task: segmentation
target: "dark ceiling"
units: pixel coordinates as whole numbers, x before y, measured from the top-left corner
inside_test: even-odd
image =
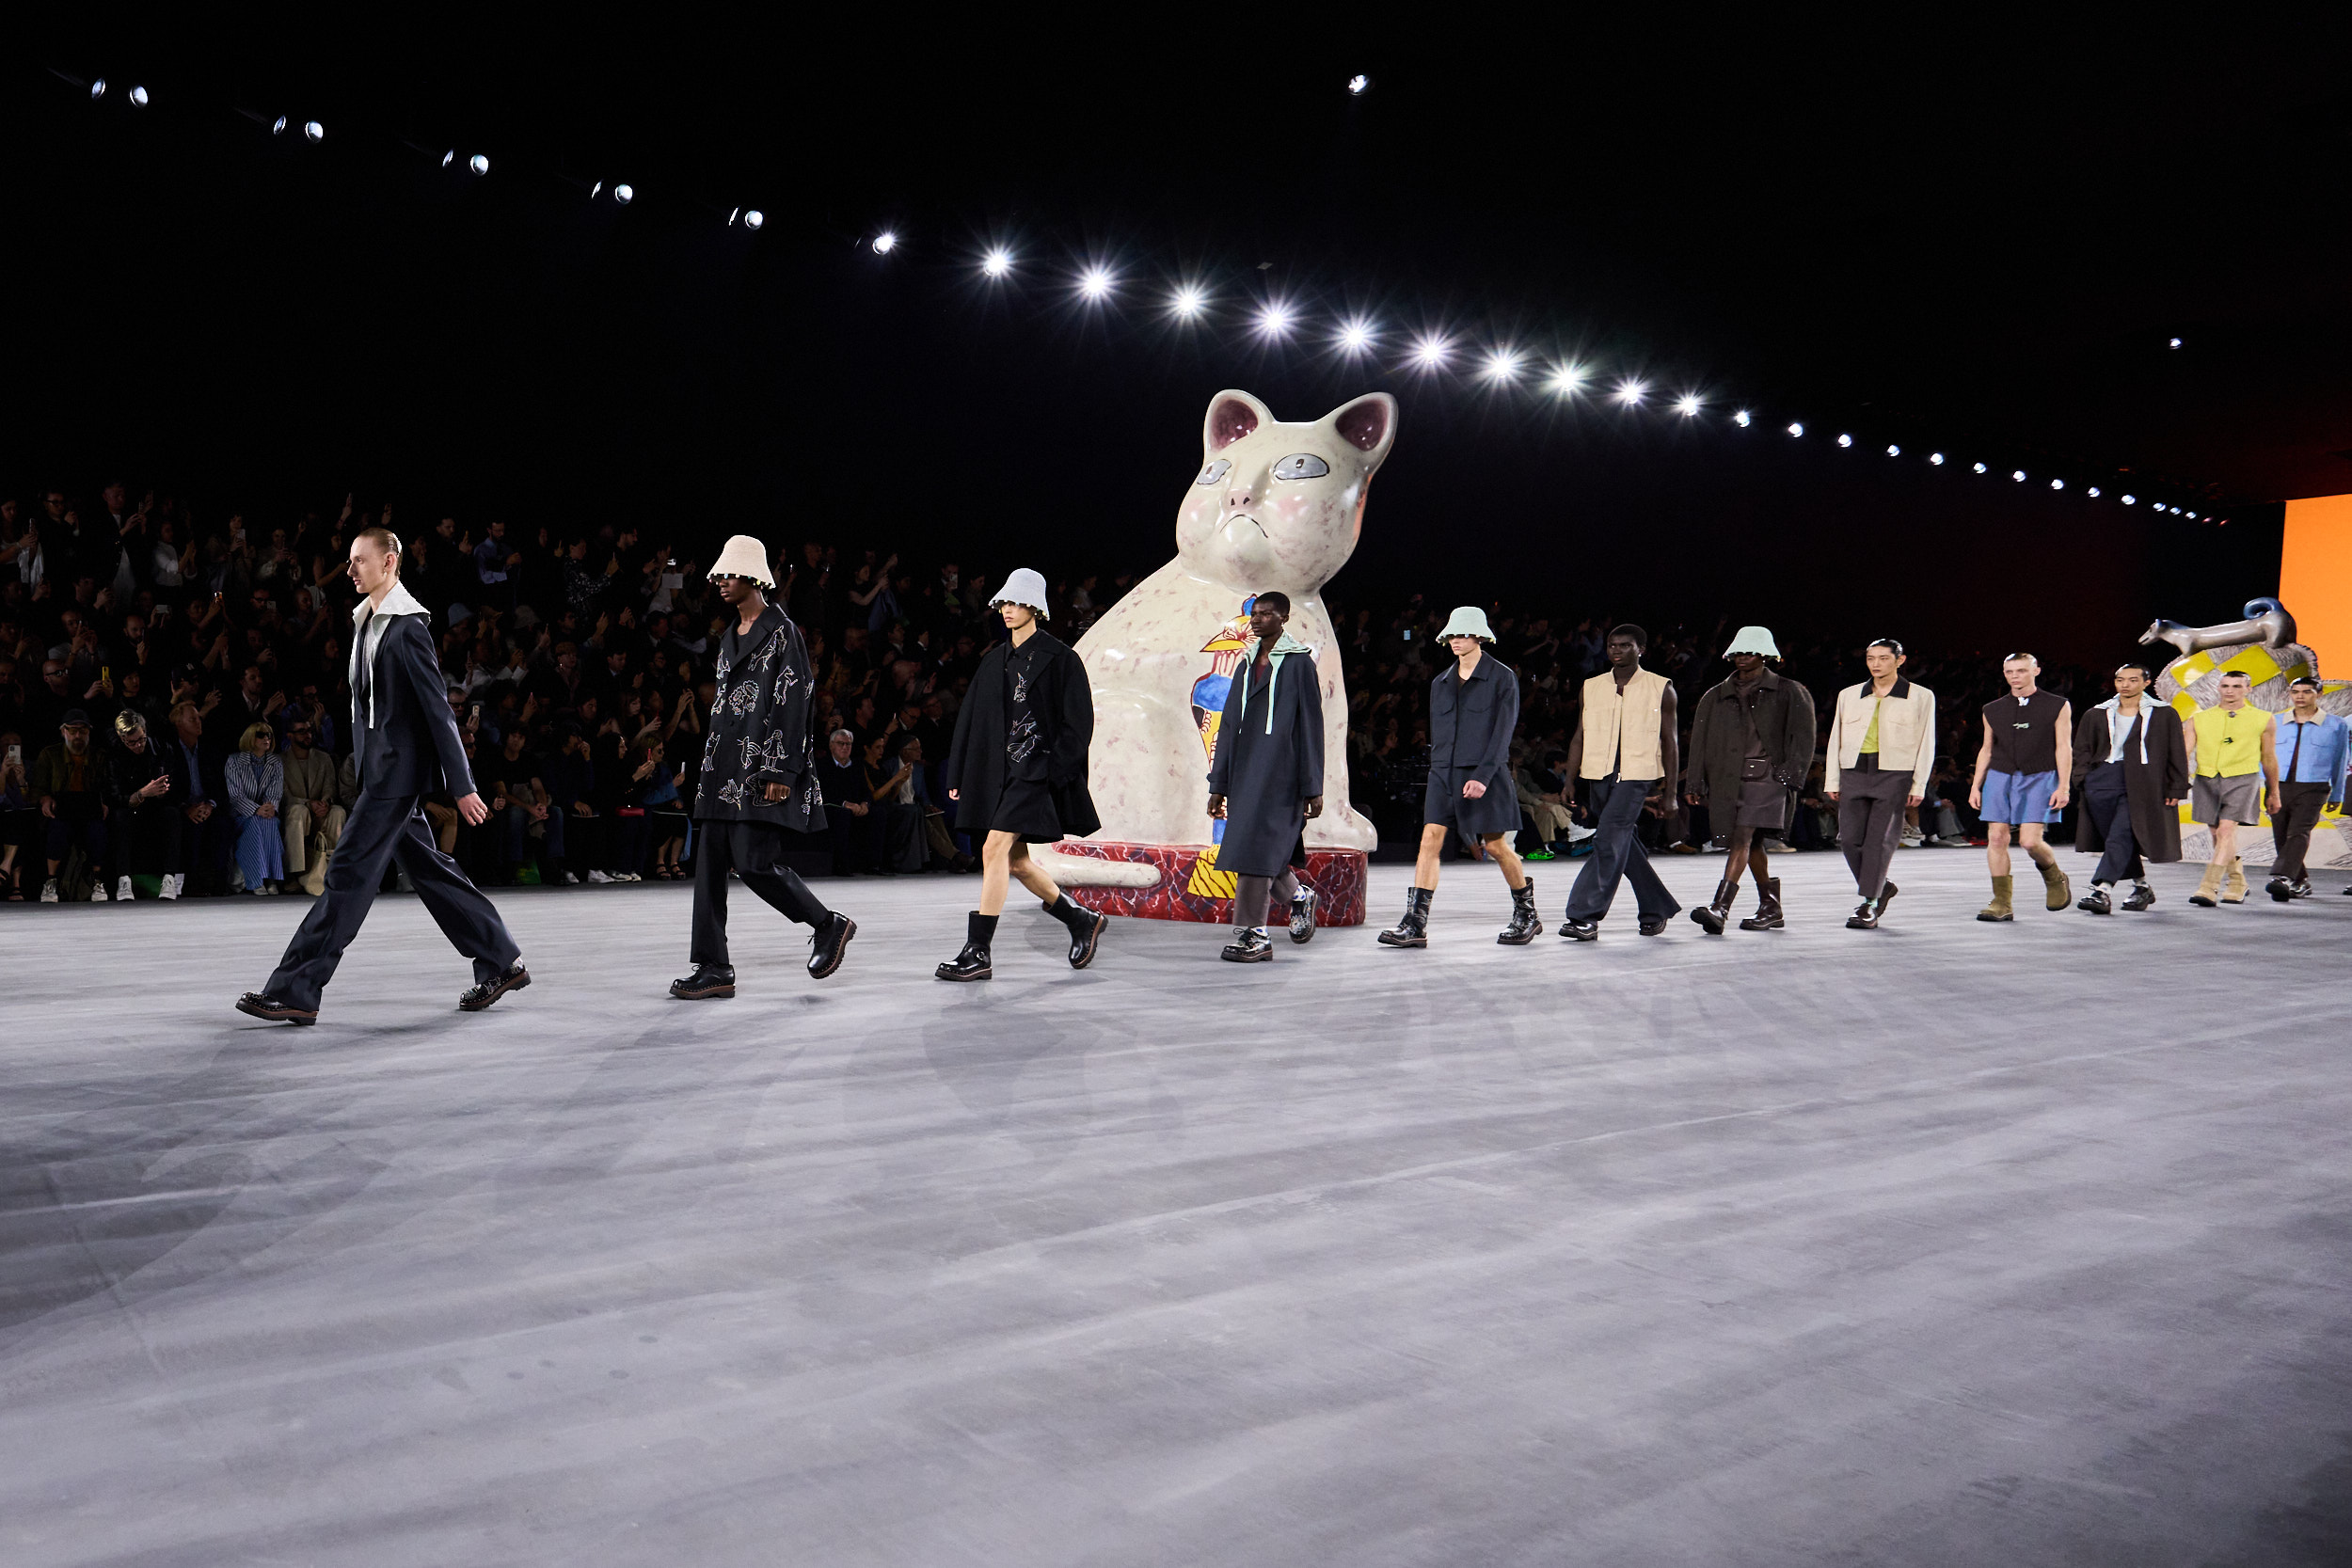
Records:
[[[1765,571],[1833,601],[1883,552],[1945,573],[1993,548],[2030,573],[2132,557],[2112,614],[2184,613],[2256,590],[2282,498],[2352,490],[2352,304],[2345,290],[2352,141],[2339,33],[2132,24],[2128,36],[1947,17],[1920,28],[1716,26],[1695,12],[1651,30],[1465,14],[1384,27],[1364,11],[990,26],[946,38],[914,11],[824,34],[689,32],[655,19],[520,38],[442,21],[401,34],[80,26],[10,40],[4,107],[18,286],[8,485],[118,467],[235,506],[311,506],[354,485],[420,509],[893,541],[978,556],[1057,550],[1150,564],[1163,549],[1209,393],[1240,384],[1301,420],[1376,385],[1404,400],[1400,437],[1354,570],[1372,581],[1625,574],[1666,555],[1702,597],[1730,602]],[[1406,337],[1434,325],[1469,351],[1500,341],[1708,396],[1693,424],[1404,369]],[[1177,273],[1203,277],[1222,309],[1211,326],[1177,329],[1157,304]],[[1302,311],[1302,334],[1272,348],[1248,334],[1245,303],[1272,295]],[[1351,312],[1382,326],[1381,354],[1357,364],[1329,349],[1331,323]],[[2194,531],[2113,503],[2124,487],[2232,522]],[[1090,257],[1120,277],[1112,309],[1078,308],[1068,279]],[[996,239],[1019,258],[1009,283],[986,287],[972,263]],[[262,127],[279,112],[329,127],[315,148]],[[626,212],[586,197],[591,182],[628,179],[640,195]],[[489,178],[438,166],[447,149],[488,152]],[[96,105],[68,79],[103,73],[116,90]],[[755,236],[725,222],[739,204],[769,215]],[[862,244],[885,226],[905,238],[886,258]],[[2220,577],[2163,562],[2221,559]]]

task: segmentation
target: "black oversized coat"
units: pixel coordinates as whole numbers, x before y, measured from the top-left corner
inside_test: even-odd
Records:
[[[2140,719],[2147,725],[2145,764],[2141,760],[2140,736],[2135,736],[2126,746],[2123,762],[2135,850],[2149,863],[2175,863],[2182,858],[2179,813],[2162,803],[2167,798],[2181,800],[2191,795],[2185,734],[2178,711],[2148,695],[2141,698]],[[2079,718],[2074,740],[2071,788],[2075,806],[2082,806],[2081,787],[2092,767],[2106,760],[2112,744],[2111,710],[2095,705]],[[2103,851],[2105,840],[2089,810],[2077,810],[2075,848],[2088,852]]]
[[[1518,832],[1521,822],[1509,751],[1518,723],[1518,692],[1516,673],[1490,652],[1483,655],[1468,682],[1458,678],[1458,665],[1451,663],[1432,681],[1430,707],[1430,768],[1424,798],[1423,821],[1454,820],[1465,833],[1478,838]],[[1463,798],[1462,785],[1472,778],[1484,783],[1486,792],[1477,800]]]
[[[713,675],[716,689],[691,816],[698,820],[756,822],[782,829],[813,832],[825,828],[824,811],[813,784],[814,744],[810,712],[814,683],[807,652],[799,629],[772,602],[765,607],[746,637],[737,619],[731,619],[720,642]],[[766,800],[765,786],[772,782],[787,784],[790,793],[782,803]]]
[[[1089,789],[1089,752],[1093,725],[1092,689],[1082,660],[1072,649],[1041,630],[1034,633],[1041,654],[1030,699],[1046,761],[1048,784],[1065,837],[1085,837],[1102,826]],[[1007,643],[998,642],[984,657],[959,712],[943,776],[943,787],[956,792],[955,827],[962,832],[984,835],[991,828],[1005,787],[1009,719],[1006,704]]]
[[[1226,797],[1226,826],[1216,859],[1217,871],[1271,878],[1280,876],[1299,840],[1304,822],[1303,801],[1323,792],[1325,753],[1319,674],[1311,655],[1302,649],[1286,654],[1274,665],[1269,682],[1253,684],[1257,642],[1250,642],[1233,676],[1216,735],[1215,757],[1207,778],[1209,792]]]
[[[1741,694],[1736,675],[1705,691],[1695,705],[1685,789],[1707,800],[1711,822],[1731,823],[1736,817],[1747,742]],[[1814,757],[1817,735],[1815,705],[1808,688],[1768,668],[1763,675],[1754,721],[1773,779],[1788,789],[1804,784]]]

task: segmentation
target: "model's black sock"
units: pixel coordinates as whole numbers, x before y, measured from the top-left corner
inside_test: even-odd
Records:
[[[968,915],[967,944],[985,951],[992,948],[993,936],[1000,917],[974,911]]]
[[[1082,933],[1090,928],[1096,917],[1094,913],[1077,905],[1064,893],[1059,893],[1055,902],[1046,906],[1046,911],[1074,933]]]

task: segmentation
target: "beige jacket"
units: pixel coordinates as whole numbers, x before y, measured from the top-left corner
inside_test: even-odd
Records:
[[[1605,779],[1619,757],[1619,742],[1622,735],[1623,752],[1619,776],[1627,780],[1657,780],[1663,772],[1661,752],[1662,699],[1669,684],[1664,676],[1638,668],[1620,693],[1613,672],[1605,671],[1584,682],[1581,719],[1582,748],[1580,773],[1586,780]]]
[[[1883,701],[1873,696],[1870,681],[1839,690],[1828,740],[1823,788],[1827,792],[1838,792],[1840,772],[1856,765],[1861,744],[1870,725],[1873,707],[1878,707],[1881,768],[1889,771],[1910,769],[1913,781],[1908,793],[1924,796],[1932,767],[1935,749],[1935,700],[1932,692],[1899,677]]]

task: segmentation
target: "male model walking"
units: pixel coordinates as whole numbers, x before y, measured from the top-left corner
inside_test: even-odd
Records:
[[[1379,943],[1420,949],[1427,945],[1427,922],[1448,834],[1454,831],[1483,845],[1498,863],[1512,893],[1514,914],[1496,941],[1504,945],[1526,945],[1541,928],[1532,886],[1510,840],[1521,822],[1509,753],[1518,714],[1518,680],[1512,670],[1486,653],[1495,640],[1482,609],[1455,608],[1440,636],[1457,661],[1432,680],[1430,703],[1430,764],[1424,793],[1423,824],[1406,911],[1397,926],[1378,934]]]
[[[1737,894],[1743,866],[1752,867],[1759,900],[1757,914],[1739,923],[1743,930],[1779,929],[1784,924],[1778,879],[1770,876],[1766,846],[1787,831],[1792,793],[1809,775],[1816,737],[1814,703],[1808,689],[1772,671],[1766,661],[1781,657],[1772,634],[1762,626],[1743,626],[1724,651],[1735,673],[1703,694],[1696,705],[1691,743],[1692,769],[1685,782],[1688,803],[1708,806],[1710,831],[1729,832],[1728,863],[1710,904],[1692,909],[1692,918],[1710,934],[1723,934]]]
[[[691,817],[696,825],[690,974],[671,983],[671,995],[689,1000],[732,997],[736,988],[727,938],[728,875],[732,870],[761,900],[813,931],[808,974],[818,980],[835,973],[857,928],[853,920],[826,908],[789,867],[781,863],[785,832],[821,832],[827,820],[815,778],[810,703],[815,681],[801,630],[765,594],[773,586],[767,548],[754,536],[731,537],[707,575],[735,616],[721,639],[712,673],[715,692],[707,721],[705,754]]]
[[[2072,779],[2083,804],[2074,842],[2077,850],[2102,855],[2092,875],[2092,889],[2076,906],[2091,914],[2110,914],[2116,907],[2109,891],[2129,877],[2135,887],[2120,907],[2136,912],[2153,907],[2156,897],[2145,879],[2145,862],[2169,863],[2181,859],[2177,804],[2188,792],[2187,758],[2179,716],[2172,708],[2146,695],[2147,673],[2140,665],[2127,662],[2114,673],[2115,695],[2086,711],[2077,726],[2073,746]]]
[[[1070,932],[1069,962],[1074,970],[1089,965],[1109,917],[1085,910],[1068,898],[1028,853],[1027,845],[1085,836],[1101,827],[1087,784],[1093,712],[1089,678],[1076,652],[1041,629],[1047,610],[1046,581],[1032,568],[1010,572],[993,603],[1009,635],[985,655],[961,708],[943,775],[950,800],[957,802],[957,830],[982,840],[980,907],[968,916],[966,943],[955,958],[937,966],[937,977],[952,981],[983,981],[993,976],[993,940],[1012,879],[1017,878]]]
[[[476,982],[457,1001],[461,1010],[480,1011],[532,979],[496,907],[437,846],[420,805],[425,794],[446,790],[468,823],[479,827],[489,816],[472,779],[437,661],[427,610],[399,583],[400,544],[389,529],[371,526],[353,538],[346,570],[363,598],[355,609],[349,677],[353,694],[353,765],[360,787],[326,877],[324,896],[310,906],[277,969],[261,991],[245,993],[235,1006],[249,1016],[307,1025],[316,1022],[322,993],[371,909],[388,861],[396,861],[445,937],[472,961]]]
[[[1828,742],[1823,786],[1825,798],[1838,806],[1837,836],[1863,901],[1845,924],[1852,929],[1876,929],[1899,887],[1886,878],[1901,834],[1907,808],[1923,800],[1933,770],[1936,729],[1934,694],[1900,675],[1907,656],[1899,641],[1884,637],[1867,645],[1864,657],[1870,679],[1838,692]]]
[[[1311,650],[1285,633],[1290,603],[1279,591],[1256,594],[1248,610],[1252,635],[1228,691],[1208,779],[1208,814],[1227,823],[1216,855],[1217,869],[1236,874],[1235,940],[1220,951],[1222,959],[1237,962],[1269,962],[1273,950],[1267,927],[1270,899],[1279,896],[1286,906],[1291,941],[1303,943],[1314,935],[1316,894],[1304,881],[1303,823],[1318,816],[1323,807],[1324,749],[1320,686]]]
[[[2290,682],[2290,711],[2278,717],[2273,747],[2280,759],[2279,808],[2271,814],[2276,856],[2266,892],[2277,902],[2310,896],[2312,890],[2306,874],[2305,858],[2312,831],[2328,804],[2341,805],[2345,796],[2348,752],[2352,752],[2352,728],[2342,716],[2324,713],[2319,707],[2320,688],[2316,680],[2306,675]]]
[[[2240,827],[2257,824],[2265,803],[2275,818],[2282,808],[2273,715],[2249,704],[2250,679],[2245,673],[2231,671],[2220,675],[2218,705],[2196,711],[2186,734],[2192,785],[2192,818],[2212,829],[2212,852],[2206,870],[2189,902],[2205,908],[2244,902],[2248,888],[2236,842]]]
[[[1984,737],[1975,768],[1969,801],[1988,829],[1988,867],[1994,894],[1977,918],[1990,922],[2013,921],[2010,846],[2013,838],[2036,866],[2045,882],[2045,909],[2064,910],[2072,900],[2071,884],[2044,839],[2046,824],[2057,821],[2069,798],[2072,732],[2071,705],[2065,699],[2037,688],[2038,657],[2020,652],[2004,659],[2001,673],[2010,690],[1983,706]]]
[[[1605,646],[1610,669],[1583,683],[1581,722],[1571,741],[1567,768],[1571,776],[1582,782],[1597,831],[1593,849],[1573,886],[1559,935],[1576,941],[1595,941],[1622,878],[1633,883],[1642,935],[1660,935],[1679,907],[1655,872],[1636,833],[1644,805],[1670,792],[1679,772],[1676,692],[1665,677],[1640,667],[1647,634],[1637,626],[1622,625],[1610,631]]]

